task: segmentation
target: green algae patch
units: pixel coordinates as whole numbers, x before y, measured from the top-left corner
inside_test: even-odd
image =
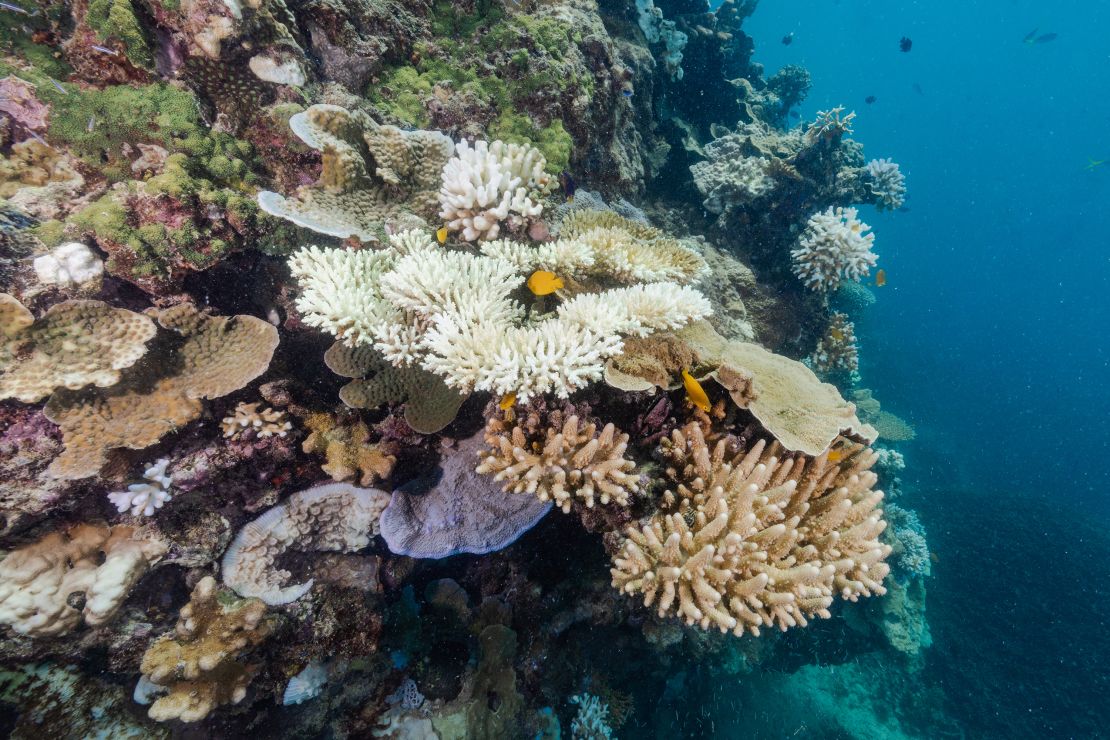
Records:
[[[536,127],[528,116],[504,110],[501,115],[489,128],[489,137],[503,140],[510,143],[531,144],[542,152],[546,160],[546,170],[552,174],[558,174],[568,167],[573,148],[573,140],[563,125],[561,120],[552,121],[549,125],[543,128]]]
[[[136,15],[130,0],[90,0],[85,18],[86,23],[98,36],[100,42],[106,42],[112,39],[118,39],[126,45],[126,55],[131,62],[137,66],[149,69],[154,67],[154,59],[150,44],[142,25]]]

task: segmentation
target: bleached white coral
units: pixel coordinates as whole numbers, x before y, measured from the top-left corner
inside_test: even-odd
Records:
[[[571,733],[573,740],[598,740],[613,738],[612,730],[608,724],[609,716],[609,706],[598,697],[588,693],[570,696],[570,703],[578,705],[578,711],[571,725]]]
[[[596,258],[594,250],[579,240],[571,239],[561,239],[536,246],[505,239],[483,242],[480,247],[482,254],[513,265],[521,272],[529,272],[540,269],[550,271],[560,275],[577,275],[589,269],[595,264]]]
[[[543,207],[537,195],[551,186],[550,178],[544,171],[547,162],[539,150],[532,147],[495,141],[491,144],[480,140],[472,146],[465,140],[457,144],[454,157],[448,161],[443,170],[443,180],[440,192],[441,217],[445,220],[449,229],[460,231],[463,239],[469,241],[495,239],[500,232],[502,221],[514,227],[523,225],[527,219],[542,214]]]
[[[144,475],[146,482],[128,485],[128,490],[108,493],[108,497],[121,513],[129,510],[133,516],[150,516],[173,497],[169,491],[173,479],[165,473],[170,460],[162,457],[146,469]]]
[[[88,246],[79,242],[71,242],[60,245],[48,254],[36,258],[32,264],[39,280],[43,283],[69,288],[90,284],[99,284],[104,271],[103,262]]]
[[[906,193],[905,178],[901,172],[899,165],[888,158],[871,160],[864,168],[869,177],[868,186],[873,194],[878,198],[877,207],[881,210],[887,209],[896,210],[903,205]]]
[[[293,425],[285,419],[285,412],[269,408],[259,409],[260,404],[240,402],[232,414],[222,419],[221,426],[224,438],[235,439],[240,439],[249,432],[252,436],[260,438],[268,438],[273,436],[286,437]]]
[[[856,208],[831,207],[825,211],[812,215],[799,241],[799,247],[791,251],[794,262],[794,272],[811,289],[825,292],[835,290],[843,279],[858,281],[870,271],[878,257],[871,251],[875,234],[867,233],[871,227],[858,219]]]
[[[838,106],[826,111],[818,111],[815,121],[811,124],[807,134],[830,137],[853,133],[852,122],[856,115],[854,111],[842,116],[845,106]]]

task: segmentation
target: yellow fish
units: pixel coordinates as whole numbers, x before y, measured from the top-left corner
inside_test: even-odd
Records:
[[[886,282],[886,274],[884,269],[880,269],[876,274],[875,283],[876,287],[881,287],[885,286]]]
[[[499,403],[499,408],[504,411],[511,409],[516,403],[517,398],[515,393],[509,393],[502,397]]]
[[[564,287],[563,280],[551,272],[539,270],[532,273],[527,282],[528,287],[536,296],[543,296],[551,294]]]
[[[844,453],[839,450],[831,450],[828,454],[828,461],[832,463],[836,463],[841,461],[844,457]]]
[[[439,244],[443,245],[446,241],[448,234],[448,230],[446,226],[443,226],[436,231],[436,238]]]
[[[685,368],[682,372],[682,376],[687,398],[691,403],[703,411],[707,412],[711,409],[711,405],[707,395],[701,385]]]

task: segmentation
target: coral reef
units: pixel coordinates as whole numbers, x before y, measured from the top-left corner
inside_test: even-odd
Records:
[[[853,380],[859,380],[859,354],[854,325],[844,313],[834,312],[830,318],[824,334],[807,360],[807,364],[822,377],[843,376]]]
[[[103,262],[89,247],[79,242],[70,242],[61,245],[49,253],[35,259],[33,265],[37,276],[43,284],[59,286],[65,288],[85,287],[94,291],[99,289],[103,273]]]
[[[366,423],[356,418],[325,413],[314,413],[304,418],[304,425],[310,431],[301,448],[307,453],[324,454],[325,461],[320,468],[336,481],[357,480],[359,485],[366,486],[387,478],[391,475],[396,459],[381,445],[371,443],[371,430]]]
[[[242,528],[224,554],[221,569],[224,582],[242,596],[259,598],[268,605],[286,604],[298,599],[311,589],[313,580],[284,587],[291,574],[278,568],[275,561],[287,550],[349,552],[360,550],[369,545],[369,538],[378,532],[378,519],[389,502],[389,495],[381,490],[358,488],[344,482],[317,486],[294,494],[284,503],[271,509]]]
[[[578,706],[578,711],[571,725],[571,736],[577,740],[608,740],[613,737],[612,730],[608,723],[609,707],[598,697],[588,693],[571,696],[569,702]]]
[[[697,476],[685,479],[667,496],[675,501],[675,513],[659,513],[643,528],[630,527],[614,561],[613,586],[628,594],[643,593],[645,606],[656,606],[660,616],[675,614],[691,625],[757,635],[762,627],[806,626],[809,617],[829,618],[834,596],[850,600],[885,592],[882,582],[889,569],[883,561],[891,549],[877,540],[885,526],[879,506],[883,493],[871,489],[877,477],[869,471],[875,455],[858,444],[831,465],[827,453],[811,460],[800,456],[779,458],[777,447],[759,442],[733,456],[727,455],[727,442],[721,439],[711,450],[697,424],[689,424],[673,433],[673,447],[684,452]]]
[[[869,161],[865,167],[868,178],[868,186],[873,194],[877,197],[877,205],[880,210],[897,210],[903,206],[906,195],[905,177],[902,173],[898,164],[889,159],[877,159]]]
[[[248,436],[263,438],[274,436],[285,437],[292,428],[292,424],[285,419],[285,412],[267,408],[259,410],[260,403],[249,403],[241,402],[235,408],[232,415],[224,418],[221,422],[224,438],[238,439]]]
[[[871,250],[874,242],[874,234],[867,233],[871,227],[856,219],[857,211],[853,208],[830,208],[825,211],[811,216],[798,242],[798,247],[791,252],[797,276],[811,289],[824,292],[836,290],[843,280],[858,281],[868,273],[878,258]]]

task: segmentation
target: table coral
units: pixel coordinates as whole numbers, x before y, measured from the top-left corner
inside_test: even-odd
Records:
[[[49,472],[59,478],[76,479],[96,475],[113,448],[143,449],[201,415],[203,399],[220,397],[239,389],[265,371],[279,340],[275,327],[253,316],[215,317],[203,313],[191,304],[183,304],[152,313],[162,328],[158,351],[130,369],[111,390],[56,391],[45,408],[48,417],[62,428],[66,449],[52,464]]]
[[[148,682],[147,691],[136,694],[148,696],[162,692],[169,692],[154,701],[148,712],[149,717],[158,721],[177,719],[183,722],[195,722],[207,717],[217,706],[240,703],[258,667],[241,662],[243,653],[263,642],[273,629],[266,619],[266,605],[259,599],[238,599],[225,590],[219,589],[214,578],[206,576],[198,582],[191,595],[189,603],[182,607],[174,632],[160,637],[149,646],[141,661],[142,681]]]
[[[148,342],[156,332],[155,324],[145,316],[96,301],[68,301],[53,306],[38,320],[10,294],[0,293],[0,398],[13,398],[29,403],[41,400],[60,387],[75,391],[90,385],[109,388],[120,381],[121,371],[132,366],[146,354]]]
[[[838,288],[842,280],[858,281],[868,274],[877,261],[877,256],[871,251],[874,243],[874,233],[868,233],[870,226],[857,219],[857,210],[853,208],[831,207],[810,217],[795,249],[791,251],[795,273],[809,289],[830,293]]]
[[[289,549],[305,552],[317,551],[352,552],[365,548],[379,529],[378,519],[390,500],[389,493],[375,489],[359,488],[347,483],[333,483],[317,486],[294,494],[284,503],[271,509],[242,528],[224,555],[221,567],[224,582],[242,596],[256,597],[271,605],[287,604],[301,597],[311,589],[314,581],[284,586],[291,574],[275,566],[277,558]]]
[[[835,596],[854,601],[860,597],[886,593],[882,583],[890,568],[883,562],[891,548],[877,540],[885,526],[879,506],[883,493],[871,489],[877,478],[869,470],[876,456],[861,445],[850,445],[835,464],[826,452],[818,457],[780,456],[779,448],[760,441],[733,456],[726,454],[726,441],[721,439],[710,453],[698,424],[690,424],[674,433],[674,444],[713,461],[709,479],[683,480],[668,496],[677,503],[671,512],[660,511],[642,528],[630,527],[612,568],[613,586],[628,594],[643,593],[645,606],[656,606],[660,616],[674,614],[690,625],[756,635],[765,627],[806,626],[811,617],[827,618]]]
[[[53,636],[69,633],[82,623],[97,627],[110,621],[137,582],[167,551],[167,545],[156,538],[146,536],[134,527],[80,524],[66,530],[53,532],[37,542],[12,551],[0,564],[0,622],[20,634],[35,637]],[[73,594],[81,594],[84,598],[74,599]]]
[[[320,233],[343,238],[354,236],[364,241],[380,241],[384,236],[383,223],[400,220],[411,222],[412,216],[432,218],[437,206],[441,172],[454,150],[454,143],[441,133],[428,131],[407,131],[377,123],[360,111],[350,111],[335,105],[315,105],[290,118],[290,127],[306,144],[322,152],[324,167],[318,184],[300,190],[294,199],[267,190],[259,194],[258,203],[264,211]]]
[[[543,436],[527,435],[523,426],[514,422],[515,417],[504,415],[490,417],[485,430],[485,441],[491,448],[480,452],[477,472],[491,475],[495,481],[502,482],[505,492],[530,494],[545,502],[552,501],[566,513],[570,512],[573,503],[580,500],[587,508],[612,503],[626,507],[630,502],[630,495],[640,488],[640,476],[635,471],[635,463],[625,457],[629,435],[618,432],[611,422],[599,432],[593,422],[581,423],[577,416],[570,416],[559,427],[548,427],[542,430]]]

